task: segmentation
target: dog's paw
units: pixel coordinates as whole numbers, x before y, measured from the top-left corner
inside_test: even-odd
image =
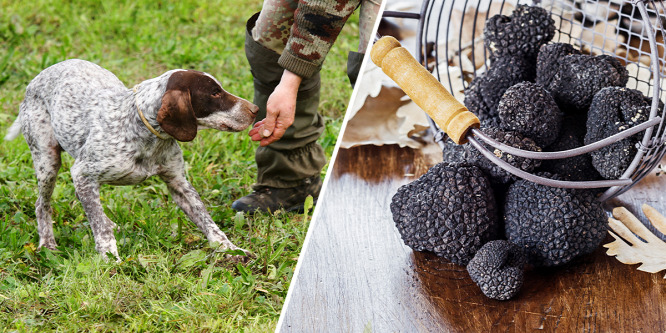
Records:
[[[218,246],[216,246],[215,252],[222,253],[227,261],[234,263],[240,263],[244,264],[249,262],[251,260],[257,257],[251,252],[238,247],[232,244],[224,244],[220,245],[214,244]]]
[[[238,264],[238,263],[242,264],[246,264],[251,261],[251,260],[256,258],[257,257],[248,252],[243,252],[243,254],[239,254],[235,255],[231,254],[225,254],[225,260],[231,263]]]
[[[39,246],[38,244],[38,249],[45,248],[47,248],[53,251],[56,250],[57,246],[57,245],[54,239],[44,240],[40,239]]]
[[[108,262],[112,260],[118,263],[122,262],[118,253],[116,243],[114,238],[113,240],[105,243],[100,244],[96,244],[96,249],[97,251],[105,262]]]
[[[100,253],[100,255],[104,261],[106,263],[115,261],[115,263],[121,263],[122,261],[117,253],[107,252],[103,253]]]

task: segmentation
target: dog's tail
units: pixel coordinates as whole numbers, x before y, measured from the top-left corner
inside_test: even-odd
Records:
[[[5,141],[10,141],[18,137],[21,133],[21,123],[20,114],[15,121],[8,130],[7,134],[4,138]]]

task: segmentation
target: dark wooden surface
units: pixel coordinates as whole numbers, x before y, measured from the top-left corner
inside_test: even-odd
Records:
[[[487,299],[470,279],[464,267],[447,263],[430,254],[414,252],[403,244],[394,226],[388,206],[395,189],[425,172],[436,161],[437,156],[394,146],[374,147],[367,146],[339,151],[329,182],[322,197],[301,258],[301,267],[293,282],[281,320],[280,332],[487,332],[506,331],[519,332],[536,330],[570,332],[666,332],[666,281],[663,273],[655,274],[644,273],[605,255],[603,248],[562,268],[528,271],[523,289],[514,299],[502,302]],[[615,202],[635,206],[647,201],[662,212],[666,211],[663,200],[666,178],[651,176],[636,188]]]

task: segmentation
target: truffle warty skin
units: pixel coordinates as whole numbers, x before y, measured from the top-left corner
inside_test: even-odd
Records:
[[[579,256],[593,252],[599,246],[606,234],[606,215],[601,204],[596,198],[595,191],[558,188],[541,185],[524,180],[519,180],[510,186],[506,196],[505,209],[505,231],[507,239],[520,247],[527,255],[529,263],[535,266],[557,266],[565,264]],[[540,176],[556,178],[549,174],[544,173]]]
[[[485,296],[493,299],[502,300],[506,300],[515,296],[522,287],[524,279],[524,269],[527,262],[525,255],[518,246],[505,240],[495,240],[487,243],[479,250],[471,261],[467,264],[467,270],[471,278],[481,289]]]
[[[393,197],[390,207],[397,228],[405,244],[416,251],[430,251],[456,264],[466,265],[482,245],[501,236],[494,196],[488,179],[478,167],[464,164],[452,165],[441,163],[434,166],[424,175],[417,180],[401,187]]]

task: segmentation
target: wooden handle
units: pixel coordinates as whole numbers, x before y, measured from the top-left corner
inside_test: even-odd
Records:
[[[466,136],[468,129],[480,127],[480,122],[478,118],[448,92],[436,78],[421,65],[414,58],[396,39],[390,36],[385,36],[378,40],[374,45],[371,51],[371,59],[378,66],[392,79],[396,82],[411,99],[432,118],[439,127],[457,144],[462,144],[467,142]]]

